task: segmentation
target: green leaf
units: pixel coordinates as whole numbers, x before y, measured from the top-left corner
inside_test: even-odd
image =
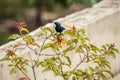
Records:
[[[75,40],[71,39],[67,41],[67,45],[72,46],[74,41]]]
[[[18,34],[13,34],[7,38],[9,39],[7,40],[12,40],[22,37]]]
[[[40,33],[38,37],[40,38],[46,35],[44,33]]]
[[[52,49],[55,50],[59,51],[59,50],[61,46],[57,45],[59,44],[52,43],[51,46]]]
[[[113,78],[114,77],[113,73],[111,71],[107,70],[103,71],[107,73]]]
[[[29,30],[27,28],[21,27],[20,26],[20,30],[25,32],[28,33],[29,33]]]
[[[109,53],[114,59],[116,59],[116,55],[115,55],[114,51],[110,50]]]
[[[89,67],[89,69],[92,73],[94,70],[94,68],[93,67]]]
[[[44,68],[42,72],[46,72],[52,69],[50,68],[52,67],[48,66]]]
[[[75,76],[74,77],[73,75],[72,80],[77,80]]]
[[[13,64],[9,64],[8,67],[15,66]]]
[[[55,76],[61,75],[58,69],[56,68],[54,68],[53,71]]]
[[[29,43],[31,43],[35,41],[33,37],[30,35],[25,35],[25,40]]]
[[[4,56],[4,57],[0,59],[0,62],[4,61],[8,61],[11,60],[9,56],[7,55]]]
[[[66,30],[62,33],[65,34],[69,35],[70,31],[71,30]]]
[[[23,67],[22,70],[27,74],[28,73],[27,69]]]
[[[51,49],[59,51],[60,46],[58,44],[52,43],[47,43],[46,45],[42,47],[42,50],[44,50],[48,48],[52,48]]]
[[[41,64],[40,62],[36,64],[37,69]]]
[[[91,40],[87,37],[86,37],[81,40],[85,41],[89,41]]]
[[[70,68],[71,64],[71,60],[69,56],[64,56],[67,60],[69,64],[68,65]]]
[[[77,73],[79,74],[83,74],[84,73],[81,69],[77,69],[76,72]]]
[[[94,61],[94,63],[99,64],[100,64],[100,61],[96,60],[98,61]]]
[[[111,70],[111,66],[107,63],[105,64],[103,64]]]
[[[113,50],[118,53],[119,53],[119,50],[116,48],[111,49]]]
[[[49,31],[51,33],[52,33],[52,29],[49,27],[46,27],[42,28],[42,30]]]
[[[107,49],[106,45],[103,45],[102,47],[105,52]]]
[[[42,47],[42,50],[44,50],[48,48],[50,48],[51,43],[46,43],[48,44],[44,44],[46,45]]]
[[[99,80],[101,80],[100,78],[102,78],[102,80],[103,80],[107,80],[106,76],[103,74],[99,74],[98,76]]]
[[[84,72],[87,73],[88,71],[87,67],[85,70],[84,68]]]
[[[72,46],[69,47],[64,50],[63,51],[64,55],[65,54],[70,51],[74,49],[76,49]]]
[[[81,36],[85,36],[86,33],[84,29],[80,29],[77,31]]]
[[[33,60],[35,63],[36,68],[37,68],[43,63],[41,61],[37,60]]]
[[[22,57],[17,57],[17,60],[21,60],[25,58]]]
[[[14,68],[10,70],[10,74],[14,74],[19,70],[16,68]]]
[[[23,63],[26,67],[27,66],[29,65],[29,60],[24,60]]]

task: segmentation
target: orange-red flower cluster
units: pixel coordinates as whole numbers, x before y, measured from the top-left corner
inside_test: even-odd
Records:
[[[62,46],[66,44],[67,40],[64,38],[58,38],[58,44],[60,44]]]

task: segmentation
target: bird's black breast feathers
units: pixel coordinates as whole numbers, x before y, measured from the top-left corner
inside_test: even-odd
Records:
[[[60,33],[64,30],[65,30],[65,28],[61,26],[59,22],[55,22],[56,27],[55,28],[56,31]]]

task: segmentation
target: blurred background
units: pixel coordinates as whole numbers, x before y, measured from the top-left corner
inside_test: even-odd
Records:
[[[1,45],[7,42],[7,39],[10,34],[17,33],[17,29],[14,27],[13,26],[13,22],[12,24],[13,20],[14,20],[18,22],[26,21],[28,26],[28,29],[31,31],[49,22],[51,22],[56,19],[60,17],[63,17],[74,12],[81,10],[88,7],[92,7],[92,6],[100,1],[101,0],[0,0],[0,45]]]

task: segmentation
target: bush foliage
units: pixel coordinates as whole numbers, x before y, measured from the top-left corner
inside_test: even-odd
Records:
[[[21,23],[14,22],[14,24],[18,30],[19,32],[19,34],[15,34],[11,35],[8,39],[10,40],[12,39],[23,38],[21,39],[25,42],[23,43],[14,45],[12,49],[8,49],[6,52],[6,55],[0,61],[10,61],[10,64],[7,66],[11,67],[10,74],[16,73],[16,72],[20,71],[24,74],[26,79],[29,80],[38,80],[36,74],[36,69],[40,67],[44,68],[43,69],[43,72],[47,72],[52,71],[55,75],[56,76],[60,76],[64,79],[62,80],[107,80],[107,75],[111,76],[109,77],[114,77],[113,73],[111,71],[111,67],[110,63],[107,59],[106,56],[111,56],[112,58],[116,58],[116,53],[119,53],[118,49],[116,48],[114,43],[110,44],[106,44],[101,46],[100,48],[93,44],[91,44],[89,38],[88,38],[85,30],[83,29],[78,29],[74,26],[71,26],[70,29],[66,29],[62,34],[57,33],[54,28],[48,27],[44,27],[40,28],[40,32],[39,36],[38,36],[41,41],[41,44],[37,43],[33,36],[32,37],[29,33],[29,30],[25,27],[27,26],[25,22],[21,22]],[[26,53],[27,54],[29,55],[29,59],[21,55],[17,55],[16,47],[17,48],[21,46],[26,46],[29,50],[30,48],[30,52]],[[33,73],[34,79],[30,79],[32,78],[27,74],[29,74],[29,70],[27,70],[27,67],[30,67],[32,69]],[[76,66],[73,62],[72,57],[73,55],[79,56],[79,60],[76,62]],[[84,69],[82,65],[83,64],[89,65],[88,67]],[[40,57],[44,57],[42,56],[46,56],[46,58],[41,60]],[[50,52],[46,53],[44,51],[50,50],[48,49],[52,50]],[[33,60],[32,55],[35,55],[35,57]],[[33,48],[35,47],[38,49],[37,50]],[[72,56],[69,55],[73,54],[72,55]],[[65,69],[66,67],[67,69],[67,70]]]

